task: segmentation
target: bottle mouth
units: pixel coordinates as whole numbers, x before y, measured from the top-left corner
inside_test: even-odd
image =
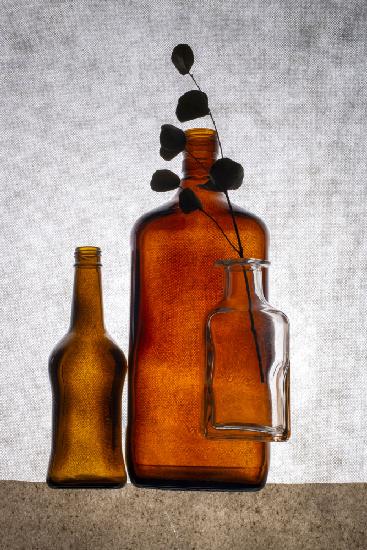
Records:
[[[218,149],[217,134],[215,130],[207,128],[192,128],[185,131],[186,139],[186,144],[184,152],[184,159],[188,162],[193,163],[193,155],[200,161],[207,164],[209,161],[211,165],[218,154]],[[195,164],[191,168],[196,169]]]
[[[82,246],[80,247],[76,247],[74,254],[75,260],[75,266],[101,266],[101,250],[99,247],[89,246]]]
[[[188,141],[189,140],[193,138],[200,138],[211,139],[215,140],[216,138],[216,132],[214,129],[204,128],[193,128],[185,130],[185,134]]]
[[[213,264],[217,267],[223,267],[229,270],[239,270],[237,271],[243,270],[240,268],[248,267],[249,269],[253,269],[268,268],[270,265],[270,261],[261,259],[253,258],[239,258],[235,259],[219,259]]]

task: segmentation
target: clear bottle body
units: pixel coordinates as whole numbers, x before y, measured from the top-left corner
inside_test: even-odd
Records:
[[[253,440],[274,442],[287,440],[290,435],[289,370],[289,322],[284,314],[270,305],[265,299],[262,288],[262,270],[268,267],[268,262],[252,259],[218,261],[217,265],[225,269],[225,286],[224,297],[214,310],[208,315],[206,327],[206,367],[204,417],[203,430],[207,438]]]

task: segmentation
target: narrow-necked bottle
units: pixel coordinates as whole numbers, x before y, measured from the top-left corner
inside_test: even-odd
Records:
[[[121,407],[122,390],[126,371],[126,361],[123,353],[107,333],[104,326],[102,302],[100,248],[86,246],[77,248],[75,252],[75,274],[70,330],[52,352],[49,361],[49,369],[53,398],[53,425],[52,448],[47,477],[47,483],[54,487],[121,487],[127,482],[122,452]]]
[[[157,487],[250,490],[259,489],[265,485],[269,463],[269,444],[257,441],[209,440],[203,432],[205,365],[205,323],[207,316],[220,300],[223,291],[221,273],[214,266],[215,261],[222,258],[235,258],[236,254],[219,232],[214,223],[199,211],[184,215],[178,204],[179,191],[169,202],[143,216],[136,222],[132,235],[132,282],[129,366],[129,405],[127,451],[126,457],[130,478],[136,485]],[[186,131],[187,144],[184,155],[182,187],[194,189],[206,211],[216,219],[233,243],[236,238],[224,193],[210,192],[197,186],[207,181],[210,168],[216,159],[217,141],[214,130],[202,128]],[[267,260],[268,251],[268,232],[264,223],[256,216],[234,205],[234,210],[244,247],[245,256]],[[264,273],[264,292],[267,293],[267,279]]]

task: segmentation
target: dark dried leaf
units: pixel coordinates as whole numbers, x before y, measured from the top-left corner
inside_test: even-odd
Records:
[[[169,124],[165,124],[161,126],[160,141],[162,148],[169,150],[176,151],[180,152],[184,150],[186,145],[186,136],[184,131],[177,127],[173,125]]]
[[[169,170],[163,169],[161,170],[157,170],[153,175],[150,184],[152,190],[159,192],[164,192],[172,190],[178,188],[180,184],[180,180],[179,176]]]
[[[172,54],[171,59],[177,70],[183,75],[188,74],[194,62],[194,56],[193,52],[191,48],[188,44],[178,44],[173,50]]]
[[[192,90],[187,92],[179,98],[178,104],[176,110],[176,115],[179,121],[183,122],[205,116],[209,114],[208,99],[207,95],[203,92],[198,90]]]
[[[241,185],[243,181],[244,175],[244,171],[242,165],[228,158],[221,158],[216,161],[212,166],[210,171],[210,175],[211,179],[218,188],[218,189],[222,191],[238,189]]]
[[[189,188],[182,190],[179,196],[179,205],[182,211],[186,214],[202,208],[202,205],[199,199],[192,189]]]
[[[163,147],[161,147],[160,150],[160,155],[164,160],[169,161],[171,160],[181,152],[181,150],[172,150],[166,149]]]

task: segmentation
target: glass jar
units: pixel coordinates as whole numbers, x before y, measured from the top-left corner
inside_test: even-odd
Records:
[[[248,258],[232,260],[218,260],[215,265],[224,268],[225,280],[224,298],[208,316],[206,324],[206,369],[204,389],[204,412],[203,431],[208,439],[236,439],[266,441],[286,441],[290,435],[289,376],[289,322],[285,314],[271,306],[265,299],[262,286],[263,272],[269,265],[269,261]]]

